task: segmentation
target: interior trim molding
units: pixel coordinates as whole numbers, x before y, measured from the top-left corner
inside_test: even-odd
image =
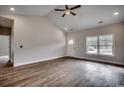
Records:
[[[124,64],[123,64],[119,62],[112,61],[108,60],[104,60],[91,58],[84,57],[72,56],[67,56],[70,57],[78,59],[91,61],[99,62],[100,63],[101,62],[102,63],[114,65],[119,66],[124,66]]]
[[[57,59],[66,57],[79,59],[83,60],[94,61],[100,63],[109,64],[119,66],[124,66],[124,64],[123,64],[119,62],[118,63],[114,61],[105,60],[97,59],[90,58],[84,57],[73,56],[69,56],[65,55],[67,56],[61,56],[48,58],[40,59],[42,60],[29,61],[21,63],[18,63],[14,64],[14,67],[16,67],[24,65],[31,64],[35,63],[48,61]]]
[[[59,56],[57,57],[46,58],[38,60],[30,61],[19,63],[14,63],[14,67],[16,67],[24,65],[31,64],[35,63],[48,61],[57,59],[62,58],[67,56]]]

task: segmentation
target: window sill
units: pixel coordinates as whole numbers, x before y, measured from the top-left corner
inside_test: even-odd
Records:
[[[85,53],[88,55],[93,55],[102,56],[113,57],[116,55],[109,55],[101,54],[97,54]]]

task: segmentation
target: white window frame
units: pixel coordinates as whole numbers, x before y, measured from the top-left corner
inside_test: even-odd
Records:
[[[115,56],[115,35],[113,34],[103,34],[105,35],[92,36],[90,36],[86,37],[86,50],[86,54],[92,55],[96,55],[107,56]],[[102,36],[110,36],[108,35],[112,35],[112,55],[100,54],[99,51],[100,51],[99,46],[100,46],[99,43],[99,37]],[[88,53],[87,48],[88,48],[87,45],[88,46],[87,42],[88,44],[87,39],[88,38],[94,38],[92,37],[97,37],[97,53]]]
[[[96,37],[98,36],[88,36],[86,39],[86,54],[97,55],[98,54],[98,49],[97,51],[97,53],[88,53],[87,49],[88,50],[87,48],[89,47],[87,47],[88,45],[87,39],[90,38]],[[97,39],[97,43],[98,43],[98,38]],[[97,44],[97,50],[98,48],[98,46]]]

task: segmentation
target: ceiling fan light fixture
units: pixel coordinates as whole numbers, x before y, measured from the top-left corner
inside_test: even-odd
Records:
[[[74,10],[81,7],[81,5],[77,5],[70,8],[69,9],[68,5],[65,5],[65,9],[55,9],[55,11],[64,11],[63,15],[60,17],[64,17],[66,15],[70,15],[77,16],[75,15],[77,14],[72,11]]]
[[[70,10],[66,10],[65,13],[66,15],[70,15],[71,10],[70,12]]]

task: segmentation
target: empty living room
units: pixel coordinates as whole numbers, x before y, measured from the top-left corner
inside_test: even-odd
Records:
[[[124,5],[0,5],[0,87],[124,87]]]

